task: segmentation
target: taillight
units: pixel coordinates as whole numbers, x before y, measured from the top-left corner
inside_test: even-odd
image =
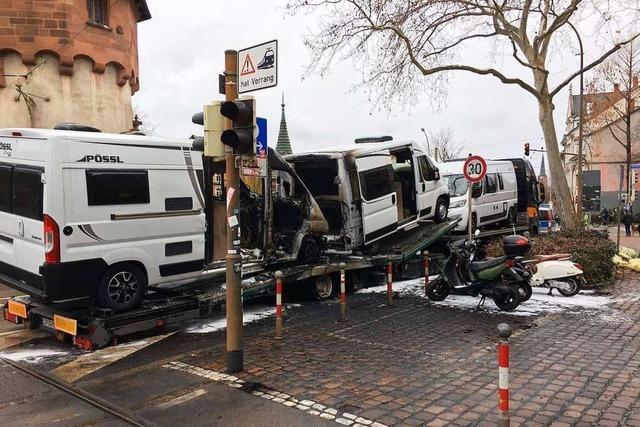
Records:
[[[45,263],[56,263],[60,262],[60,239],[59,228],[56,222],[52,218],[47,215],[44,215],[44,232],[45,254]]]
[[[574,263],[574,266],[578,269],[582,271],[584,271],[584,269],[581,264],[578,263]]]

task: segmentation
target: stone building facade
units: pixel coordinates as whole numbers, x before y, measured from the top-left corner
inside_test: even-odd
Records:
[[[91,125],[108,132],[123,132],[132,129],[132,96],[139,88],[137,24],[151,18],[146,0],[0,0],[0,123],[0,128],[11,127],[51,128],[59,122],[73,122]]]

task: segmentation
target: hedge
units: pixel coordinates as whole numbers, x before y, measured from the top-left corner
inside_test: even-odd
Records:
[[[563,231],[544,234],[530,239],[531,248],[527,256],[529,258],[539,254],[571,253],[573,260],[582,265],[585,269],[584,275],[589,288],[602,288],[610,285],[613,279],[614,271],[613,257],[616,253],[616,245],[609,238],[606,232],[592,230],[581,232],[573,232]],[[494,256],[503,255],[502,244],[502,239],[498,238],[491,241],[487,247],[487,255]]]

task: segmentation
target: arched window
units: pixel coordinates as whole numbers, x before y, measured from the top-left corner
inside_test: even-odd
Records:
[[[108,9],[107,0],[87,0],[87,5],[89,20],[91,22],[103,25],[108,25]]]

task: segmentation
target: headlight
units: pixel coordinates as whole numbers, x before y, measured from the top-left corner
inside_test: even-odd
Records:
[[[457,208],[462,207],[466,205],[466,200],[460,200],[458,201],[452,202],[449,207],[452,208]]]

